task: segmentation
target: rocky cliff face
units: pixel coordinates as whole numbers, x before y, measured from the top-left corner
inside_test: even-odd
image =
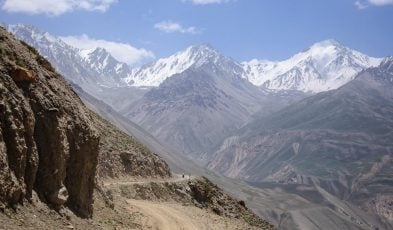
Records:
[[[71,88],[34,49],[16,40],[1,27],[0,32],[0,130],[0,180],[2,184],[0,191],[0,202],[7,205],[14,205],[32,197],[33,191],[37,193],[41,200],[55,207],[66,205],[82,216],[90,216],[92,212],[92,200],[99,144],[99,136],[92,123],[91,115]]]

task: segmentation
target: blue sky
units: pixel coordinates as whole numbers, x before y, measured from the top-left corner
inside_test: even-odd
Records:
[[[393,55],[393,0],[198,0],[49,0],[1,0],[0,22],[30,24],[52,34],[65,37],[72,43],[87,48],[100,45],[114,47],[119,44],[117,56],[133,66],[171,54],[193,44],[208,43],[223,53],[239,61],[249,60],[255,58],[259,59],[280,60],[285,59],[319,41],[332,38],[337,40],[345,45],[370,55],[379,57]]]

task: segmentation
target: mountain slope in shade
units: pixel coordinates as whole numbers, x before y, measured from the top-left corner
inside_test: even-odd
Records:
[[[246,78],[255,85],[262,86],[275,90],[287,90],[289,89],[315,93],[335,89],[350,81],[362,70],[371,67],[375,67],[383,60],[378,58],[373,58],[344,46],[333,40],[326,40],[315,44],[306,50],[297,54],[286,60],[278,62],[264,61],[253,60],[249,62],[244,62],[243,65],[245,72],[244,78]]]
[[[389,57],[377,68],[372,68],[362,72],[352,81],[339,89],[315,95],[294,104],[270,116],[253,121],[231,137],[226,139],[217,151],[213,160],[208,164],[209,168],[222,173],[231,177],[241,178],[251,181],[267,181],[284,184],[317,184],[324,189],[342,199],[350,201],[368,211],[376,213],[393,221],[393,208],[385,203],[393,201],[392,161],[393,157],[392,153],[393,145],[390,141],[393,137],[393,75],[392,66],[393,60]]]

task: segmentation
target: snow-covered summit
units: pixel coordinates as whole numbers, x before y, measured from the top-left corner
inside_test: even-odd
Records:
[[[152,63],[133,70],[129,77],[125,80],[130,84],[136,86],[158,86],[167,78],[182,72],[191,67],[196,68],[205,64],[210,64],[219,65],[227,68],[231,68],[230,66],[234,64],[240,66],[240,65],[231,59],[221,54],[208,44],[191,46],[166,58],[162,58]]]
[[[315,93],[335,89],[350,81],[363,69],[371,67],[378,66],[382,59],[378,58],[373,58],[359,52],[346,47],[334,40],[331,39],[316,43],[307,49],[297,54],[286,60],[277,62],[250,60],[252,61],[242,63],[246,73],[243,77],[247,79],[254,84],[260,86],[264,86],[270,89],[279,90],[286,90],[291,89]]]
[[[124,78],[130,73],[130,69],[126,63],[122,63],[117,60],[104,48],[98,47],[99,48],[80,50],[79,53],[86,63],[87,62],[90,67],[96,71],[106,75],[118,75],[117,78],[120,79]]]

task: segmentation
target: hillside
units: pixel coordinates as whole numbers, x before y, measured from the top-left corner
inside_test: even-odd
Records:
[[[145,228],[140,218],[152,218],[153,212],[139,212],[134,209],[139,205],[127,202],[123,196],[119,196],[106,186],[106,180],[112,182],[141,180],[148,184],[150,180],[171,180],[171,173],[167,164],[159,157],[137,141],[87,109],[71,87],[35,49],[19,41],[1,27],[0,32],[0,51],[2,55],[0,60],[1,88],[1,117],[0,156],[1,161],[0,176],[0,224],[6,229],[24,229],[28,228],[41,229],[81,229]],[[222,224],[231,223],[232,219],[227,216],[222,217],[213,211],[204,208],[198,212],[206,217],[207,222],[219,218]],[[245,210],[245,215],[252,215],[254,220],[267,229],[273,229],[273,226],[262,220],[249,210]],[[237,226],[252,226],[244,220],[237,220]],[[223,192],[219,188],[215,187],[216,191]],[[169,205],[163,207],[173,210]],[[207,180],[202,183],[212,184]],[[175,199],[180,194],[174,194]],[[176,208],[181,209],[180,203]]]

